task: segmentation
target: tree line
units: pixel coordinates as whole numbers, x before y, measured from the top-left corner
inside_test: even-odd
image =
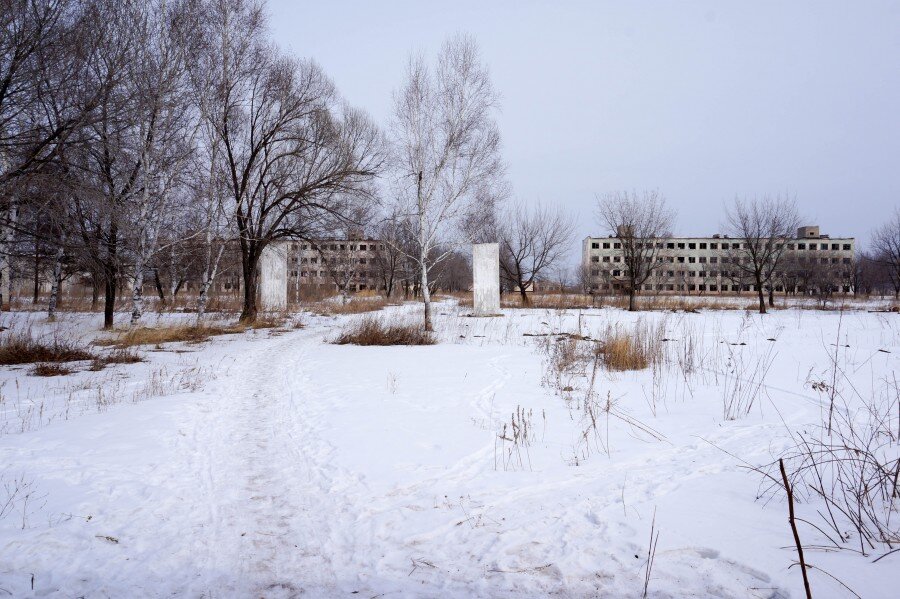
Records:
[[[126,295],[133,325],[141,322],[146,288],[151,282],[160,296],[177,294],[189,277],[197,288],[197,315],[202,318],[215,282],[232,251],[240,266],[243,321],[256,319],[260,255],[275,241],[324,239],[351,226],[370,228],[390,246],[389,257],[412,273],[425,304],[424,327],[431,328],[430,292],[433,278],[459,260],[462,245],[483,237],[488,224],[501,222],[508,191],[497,123],[498,97],[474,40],[461,34],[447,40],[433,62],[418,54],[409,58],[404,81],[395,93],[391,122],[379,126],[361,109],[348,105],[318,63],[286,54],[272,42],[263,2],[249,0],[1,0],[0,7],[0,279],[4,304],[10,301],[13,277],[28,264],[50,271],[49,316],[56,312],[62,280],[87,275],[94,303],[103,302],[105,327],[113,326],[117,300]]]

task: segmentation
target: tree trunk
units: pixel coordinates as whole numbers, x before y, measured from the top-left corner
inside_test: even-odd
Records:
[[[775,308],[774,307],[774,286],[769,286],[768,293],[768,299],[769,307]]]
[[[0,291],[0,311],[4,308],[12,310],[12,292],[13,288],[12,281],[13,272],[12,265],[12,245],[14,238],[15,227],[17,222],[18,210],[14,204],[10,204],[8,211],[9,226],[3,230],[2,247],[0,247],[0,259],[3,263],[0,267],[0,284],[2,284],[2,291]]]
[[[207,258],[204,273],[204,277],[201,284],[197,307],[197,322],[200,323],[205,312],[208,301],[208,292],[215,280],[217,274],[219,262],[224,251],[225,245],[221,244],[215,258],[213,260],[212,251],[212,240],[211,233],[207,233]]]
[[[760,275],[758,273],[755,278],[759,304],[759,314],[766,314],[766,306],[765,297],[764,293],[763,286]]]
[[[243,258],[244,298],[242,312],[239,320],[243,323],[250,323],[255,322],[258,314],[257,299],[257,280],[258,274],[257,269],[258,263],[252,250]]]
[[[40,283],[40,248],[39,244],[35,244],[35,251],[34,268],[33,277],[33,294],[32,303],[36,305],[39,301]]]
[[[425,220],[424,199],[422,196],[422,183],[423,173],[419,171],[417,181],[417,202],[419,213],[419,262],[421,287],[424,303],[424,329],[427,333],[433,331],[431,315],[431,300],[427,274],[427,249],[426,244],[424,218]]]
[[[520,281],[519,286],[520,294],[523,307],[529,307],[531,304],[531,302],[525,287]]]
[[[635,311],[635,296],[636,294],[633,288],[629,290],[629,311]]]
[[[54,262],[52,281],[48,306],[48,319],[55,321],[62,276],[62,266],[64,254],[64,247],[62,241],[57,249]]]
[[[154,267],[153,270],[154,280],[154,284],[158,295],[162,304],[165,304],[166,298],[159,275],[159,271],[157,267]]]
[[[104,269],[105,296],[104,303],[104,329],[112,329],[114,322],[114,315],[117,287],[117,227],[114,223],[110,229],[109,238],[107,242],[107,254]]]

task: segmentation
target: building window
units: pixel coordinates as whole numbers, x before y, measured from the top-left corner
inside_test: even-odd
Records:
[[[843,244],[843,250],[848,251],[851,249],[851,245],[849,244]]]
[[[599,243],[595,242],[592,242],[591,247],[593,249],[599,249]]]
[[[718,249],[718,243],[710,243],[709,245],[710,249]]]

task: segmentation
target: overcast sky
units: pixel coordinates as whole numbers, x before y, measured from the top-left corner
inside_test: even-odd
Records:
[[[735,197],[785,193],[796,197],[805,221],[834,236],[855,236],[865,243],[882,215],[900,205],[900,1],[802,1],[586,2],[460,1],[325,1],[269,0],[270,21],[279,45],[301,56],[314,58],[329,73],[346,99],[386,125],[391,113],[391,92],[401,84],[407,55],[414,50],[433,57],[446,37],[460,31],[475,35],[503,102],[499,120],[510,181],[518,198],[561,204],[578,217],[578,236],[604,234],[593,213],[597,194],[624,189],[658,188],[677,211],[676,235],[707,235],[719,231],[725,203]]]

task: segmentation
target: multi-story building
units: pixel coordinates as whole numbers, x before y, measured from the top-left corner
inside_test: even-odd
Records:
[[[297,288],[306,287],[339,292],[352,292],[379,289],[378,252],[384,249],[383,243],[377,240],[360,237],[346,239],[326,239],[311,241],[290,241],[288,248],[288,276],[289,286]]]
[[[642,285],[641,292],[685,294],[696,293],[739,293],[757,291],[739,264],[751,261],[746,254],[748,241],[721,235],[711,237],[673,237],[650,239],[637,242],[654,244],[654,263],[649,277]],[[833,238],[820,233],[818,225],[798,228],[797,238],[783,240],[784,251],[773,279],[775,291],[791,293],[804,293],[824,288],[845,293],[852,292],[850,272],[853,263],[855,242],[854,238]],[[627,290],[628,282],[621,238],[614,236],[604,238],[588,237],[583,242],[583,268],[590,283],[590,291],[597,293],[610,293]]]

